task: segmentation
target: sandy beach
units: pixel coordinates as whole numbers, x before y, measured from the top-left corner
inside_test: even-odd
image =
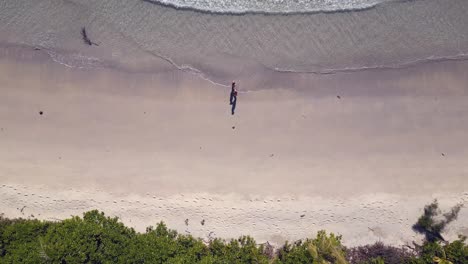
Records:
[[[355,245],[380,240],[401,245],[417,238],[410,228],[420,214],[424,205],[436,198],[447,208],[458,203],[467,203],[466,125],[467,97],[456,90],[453,95],[389,96],[328,96],[314,97],[304,94],[268,90],[241,94],[238,113],[231,117],[226,104],[226,88],[210,85],[190,74],[174,73],[180,84],[169,89],[163,79],[157,76],[137,76],[111,70],[88,71],[67,68],[33,54],[30,62],[21,62],[2,59],[1,139],[0,166],[2,212],[11,217],[33,217],[51,220],[61,219],[96,208],[121,218],[123,222],[143,232],[147,226],[163,221],[177,230],[205,238],[209,235],[230,238],[249,233],[261,242],[279,243],[302,238],[321,229],[343,234],[347,245]],[[468,231],[466,224],[467,210],[462,210],[459,220],[450,227],[449,238]],[[125,87],[138,78],[131,96]],[[79,88],[74,82],[81,79]],[[199,224],[205,218],[206,225]]]
[[[152,47],[154,39],[142,40],[143,34],[156,28],[135,29],[137,22],[116,30],[119,24],[108,25],[112,19],[99,17],[89,27],[93,38],[98,33],[102,36],[100,46],[84,49],[78,33],[78,41],[52,28],[45,33],[37,28],[30,28],[30,36],[39,37],[33,41],[18,33],[12,23],[4,23],[0,28],[0,210],[7,217],[35,218],[55,221],[96,208],[119,218],[126,224],[140,231],[161,221],[180,232],[207,239],[211,237],[234,238],[245,234],[252,235],[260,244],[267,241],[277,244],[307,237],[322,229],[343,235],[344,245],[351,246],[381,241],[399,246],[420,239],[411,229],[426,204],[438,199],[443,210],[458,204],[468,204],[468,62],[464,57],[467,40],[462,31],[456,41],[432,42],[410,56],[405,55],[418,44],[409,39],[402,47],[371,58],[362,54],[375,50],[380,40],[347,56],[338,56],[351,47],[337,48],[337,60],[328,56],[329,50],[312,45],[317,57],[299,62],[300,56],[308,56],[305,49],[288,57],[282,47],[296,49],[308,40],[285,43],[277,50],[266,45],[272,41],[251,40],[255,29],[245,31],[236,44],[264,48],[261,52],[254,48],[227,55],[215,41],[207,43],[214,49],[212,56],[204,50],[191,51],[194,42],[180,50],[172,50],[169,42]],[[358,15],[369,19],[382,14],[383,8],[353,13],[302,15],[296,20],[323,17],[342,26],[348,21],[359,22]],[[179,21],[219,24],[217,16],[155,7],[154,12],[184,12]],[[449,226],[445,236],[453,240],[459,234],[468,235],[468,210],[463,207],[457,220]],[[229,105],[229,83],[235,78],[239,86],[239,100],[235,116],[231,115]],[[257,19],[257,15],[249,14],[241,23],[239,16],[225,18],[236,27]],[[442,26],[457,29],[467,18],[455,17]],[[446,12],[455,14],[467,6],[463,2],[456,1]],[[158,34],[173,42],[181,38],[159,29]],[[272,70],[290,65],[297,62],[297,71]],[[23,18],[3,15],[0,20],[21,22]],[[408,9],[422,17],[425,11],[416,11],[420,0]],[[94,1],[83,1],[81,9],[94,5]],[[394,62],[399,56],[409,58],[400,65]],[[295,17],[284,16],[279,19],[293,23]],[[269,16],[262,16],[257,20],[266,25]],[[355,69],[352,63],[370,63]],[[369,67],[380,61],[386,67]],[[129,12],[143,8],[139,2]],[[440,52],[432,58],[426,51]],[[174,59],[159,55],[163,50]],[[20,23],[17,27],[19,33],[26,26]],[[226,36],[212,29],[214,36]],[[428,6],[436,6],[439,2],[429,1]],[[82,19],[76,17],[74,21],[81,25]],[[68,11],[68,4],[58,6]],[[125,36],[132,36],[133,45]],[[263,34],[268,39],[268,27]]]

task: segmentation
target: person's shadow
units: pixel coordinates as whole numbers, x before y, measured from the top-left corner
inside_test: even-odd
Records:
[[[235,82],[232,82],[232,87],[230,95],[230,99],[231,111],[232,115],[234,115],[237,101],[237,92],[235,88]]]

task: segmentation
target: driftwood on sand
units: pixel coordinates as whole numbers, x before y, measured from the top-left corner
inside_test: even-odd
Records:
[[[90,40],[90,39],[87,34],[85,27],[82,27],[81,33],[83,41],[88,45],[92,46],[93,45],[99,46],[98,44]]]

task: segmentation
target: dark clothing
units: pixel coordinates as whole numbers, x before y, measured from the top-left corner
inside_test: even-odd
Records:
[[[233,100],[236,100],[237,98],[237,92],[238,91],[235,90],[231,91],[230,98],[230,104],[232,105]]]
[[[233,116],[235,111],[237,98],[235,96],[234,99],[231,103],[232,107],[231,108],[231,112]]]
[[[232,115],[234,115],[235,107],[236,109],[237,95],[237,91],[233,89],[231,92],[230,97],[230,105],[232,106],[231,111]]]

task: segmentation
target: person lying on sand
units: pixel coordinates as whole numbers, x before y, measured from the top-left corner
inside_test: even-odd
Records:
[[[230,99],[231,111],[232,115],[234,115],[236,106],[237,98],[237,91],[235,87],[235,82],[232,82],[232,89],[230,95]]]

